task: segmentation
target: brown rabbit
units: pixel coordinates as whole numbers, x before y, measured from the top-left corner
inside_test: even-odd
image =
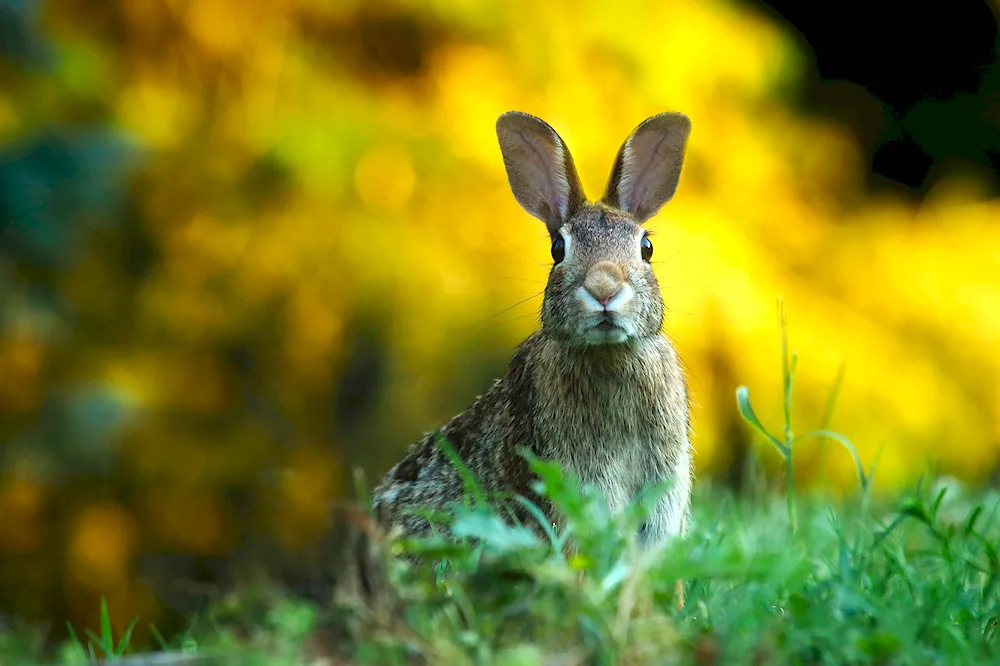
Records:
[[[665,309],[650,262],[654,247],[641,224],[657,213],[676,191],[691,123],[683,113],[663,113],[647,119],[634,130],[619,150],[603,200],[590,204],[585,197],[568,148],[553,128],[539,118],[516,111],[500,115],[496,129],[510,186],[521,207],[548,225],[553,262],[544,295],[541,328],[520,344],[505,374],[467,409],[449,421],[441,431],[485,490],[519,494],[539,504],[552,522],[559,519],[531,490],[532,473],[517,448],[524,446],[539,457],[553,461],[602,491],[612,512],[620,511],[642,488],[672,477],[675,481],[639,531],[640,544],[650,548],[686,531],[692,481],[689,409],[685,379],[676,352],[661,331]],[[414,508],[444,509],[462,499],[464,487],[458,472],[430,434],[410,448],[405,458],[389,471],[374,492],[373,504],[377,520],[408,535],[424,535],[431,529],[428,521],[411,513]],[[519,503],[510,506],[527,525],[533,522]]]

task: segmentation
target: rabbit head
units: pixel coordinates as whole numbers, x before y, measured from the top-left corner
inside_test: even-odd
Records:
[[[572,346],[617,344],[657,336],[661,330],[664,306],[650,262],[654,247],[642,225],[671,199],[677,187],[691,123],[682,113],[663,113],[645,120],[629,135],[618,152],[605,194],[598,203],[587,201],[568,148],[556,131],[541,119],[525,113],[511,111],[499,116],[496,129],[509,182],[517,203],[547,226],[552,245],[553,265],[548,278],[542,310],[542,326],[544,333]]]

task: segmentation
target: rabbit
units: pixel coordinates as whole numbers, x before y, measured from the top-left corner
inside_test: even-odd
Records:
[[[552,263],[544,293],[540,328],[520,343],[503,376],[440,430],[485,491],[520,495],[537,504],[554,526],[560,522],[552,507],[532,490],[533,474],[518,450],[523,445],[537,457],[553,461],[602,492],[612,513],[622,510],[643,487],[673,478],[673,484],[652,510],[636,536],[643,551],[686,533],[693,479],[690,416],[687,385],[677,353],[662,331],[665,307],[650,262],[654,247],[642,224],[657,213],[676,191],[692,122],[678,111],[658,114],[637,125],[618,151],[605,193],[599,202],[587,201],[567,145],[549,124],[530,114],[510,110],[497,118],[496,130],[508,181],[516,200],[525,211],[545,223],[551,240]],[[373,492],[372,507],[376,519],[398,535],[426,536],[432,525],[412,509],[444,510],[463,499],[464,481],[431,433],[410,447],[404,458],[388,471]],[[510,502],[510,510],[525,524],[537,523],[519,502]]]

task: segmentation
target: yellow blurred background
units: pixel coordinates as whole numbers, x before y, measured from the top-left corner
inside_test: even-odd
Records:
[[[112,213],[64,212],[85,228],[47,268],[0,256],[0,442],[0,557],[4,607],[28,617],[91,623],[102,594],[122,626],[140,613],[140,627],[162,619],[162,605],[139,573],[143,555],[165,552],[215,561],[263,532],[294,548],[323,529],[328,498],[351,493],[350,468],[363,469],[371,486],[413,440],[461,410],[501,372],[516,344],[536,327],[550,251],[544,226],[520,210],[509,191],[494,131],[497,115],[513,108],[543,117],[566,139],[591,199],[601,195],[619,144],[639,121],[663,110],[680,110],[692,117],[693,131],[677,197],[654,220],[657,271],[669,310],[666,328],[689,368],[699,477],[724,476],[750,440],[735,411],[734,389],[746,383],[762,421],[778,429],[782,412],[777,298],[787,304],[791,344],[800,354],[793,421],[800,430],[819,428],[841,363],[846,373],[831,425],[854,441],[867,465],[882,450],[875,485],[890,489],[911,483],[931,466],[969,480],[982,480],[1000,464],[1000,206],[972,177],[943,178],[921,203],[889,194],[870,196],[861,187],[867,164],[849,131],[830,120],[802,115],[789,103],[807,63],[788,30],[760,13],[726,0],[501,2],[149,0],[145,2],[54,0],[39,19],[59,56],[46,70],[20,69],[0,95],[0,142],[15,142],[49,124],[111,123],[132,146],[123,205]],[[800,479],[851,491],[856,485],[851,461],[841,450],[803,445]]]

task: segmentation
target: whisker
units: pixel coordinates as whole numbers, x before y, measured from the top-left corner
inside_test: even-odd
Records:
[[[675,313],[699,318],[707,321],[731,324],[736,322],[730,318],[713,314],[696,313],[675,309],[665,305],[666,310],[671,313]]]
[[[490,293],[495,296],[507,296],[519,294],[523,295],[526,294],[537,294],[539,291],[530,287],[522,287],[519,289],[515,288],[507,291],[491,291]],[[541,293],[545,293],[543,290]]]
[[[492,320],[517,307],[543,295],[544,291],[540,291],[510,306],[486,319],[478,323],[471,326],[470,328],[474,328],[482,325]]]
[[[694,372],[692,368],[686,360],[684,355],[676,354],[681,363],[687,371],[689,376],[694,379],[702,390],[705,390],[705,386]],[[663,333],[674,346],[684,352],[685,355],[691,352],[672,335],[668,331],[663,331]]]
[[[549,268],[551,267],[551,261],[547,259],[544,261],[539,260],[535,255],[523,247],[508,240],[508,241],[502,244],[516,250],[533,261],[533,262],[542,267]]]
[[[535,280],[527,278],[516,277],[504,276],[498,276],[498,279],[502,279],[519,281],[528,282],[536,284],[546,284],[546,281]]]
[[[523,296],[529,293],[535,294],[538,292],[530,292],[527,290],[517,290],[513,291],[507,291],[499,292],[500,291],[493,292],[489,292],[493,295],[498,296]]]
[[[672,308],[668,306],[664,306],[666,310],[671,313],[681,314],[704,319],[709,319],[708,315],[693,313]]]
[[[691,281],[690,282],[661,286],[661,289],[672,289],[707,282],[715,278],[703,278],[703,279]]]
[[[654,263],[657,265],[668,262],[679,254],[680,254],[684,247],[678,247],[675,251],[666,257]]]
[[[497,327],[505,325],[524,319],[531,317],[536,317],[540,319],[540,311],[538,312],[532,312],[509,319],[496,322],[492,325]]]
[[[667,276],[671,275],[696,268],[700,268],[700,266],[694,265],[688,265],[686,266],[680,266],[668,273],[662,274],[663,276]],[[655,262],[654,261],[652,265],[655,267],[661,266],[668,263],[669,259],[664,259],[663,261]]]

